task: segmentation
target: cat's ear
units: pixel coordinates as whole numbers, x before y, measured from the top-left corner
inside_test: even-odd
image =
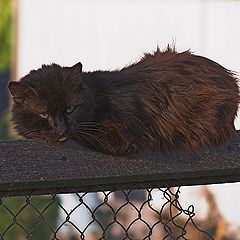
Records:
[[[78,63],[74,65],[71,67],[72,71],[78,72],[78,73],[82,72],[82,66],[81,62],[78,62]]]
[[[74,79],[79,76],[81,75],[82,71],[82,65],[80,62],[76,64],[71,67],[68,68],[69,70],[70,71],[68,76],[73,79]]]
[[[23,104],[25,101],[27,99],[37,95],[36,91],[31,87],[29,86],[27,86],[19,82],[13,81],[11,81],[8,86],[9,89],[13,97],[14,102],[18,103],[19,104]]]

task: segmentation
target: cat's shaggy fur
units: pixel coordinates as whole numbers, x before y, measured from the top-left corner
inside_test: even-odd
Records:
[[[84,145],[103,152],[113,154],[118,154],[136,153],[142,151],[162,151],[173,148],[193,150],[205,145],[212,145],[223,141],[235,133],[234,120],[237,113],[239,98],[239,92],[235,75],[218,64],[206,58],[195,55],[188,51],[179,53],[169,47],[165,52],[158,50],[152,54],[145,54],[141,60],[120,70],[108,71],[82,72],[82,65],[79,63],[72,67],[62,67],[56,64],[49,65],[32,71],[18,82],[11,82],[9,87],[15,102],[13,109],[13,118],[17,131],[26,138],[42,139],[51,142],[58,142],[71,137]]]

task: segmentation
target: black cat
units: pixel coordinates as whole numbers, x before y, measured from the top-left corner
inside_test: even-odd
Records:
[[[71,138],[90,148],[107,153],[120,155],[130,153],[137,153],[141,151],[163,151],[173,147],[190,150],[196,149],[204,145],[212,145],[223,141],[235,133],[234,120],[237,113],[239,98],[239,92],[236,78],[233,73],[214,62],[204,57],[194,55],[187,51],[178,54],[174,49],[168,48],[164,51],[158,50],[152,54],[147,54],[138,62],[119,70],[109,71],[82,72],[82,64],[78,63],[72,67],[62,67],[56,64],[44,65],[40,69],[32,71],[18,82],[10,82],[9,87],[15,103],[13,107],[13,119],[17,131],[26,138],[41,139],[51,143],[58,143]]]

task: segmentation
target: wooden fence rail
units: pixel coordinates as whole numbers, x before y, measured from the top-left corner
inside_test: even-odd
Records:
[[[233,139],[226,143],[216,147],[204,149],[194,153],[183,153],[177,152],[165,154],[142,154],[137,156],[121,157],[117,157],[106,155],[88,150],[78,146],[72,142],[68,142],[63,145],[53,147],[27,140],[5,141],[0,141],[0,196],[14,196],[32,194],[47,194],[55,191],[59,193],[77,191],[92,191],[133,189],[153,187],[165,187],[202,184],[221,183],[240,181],[240,130]]]

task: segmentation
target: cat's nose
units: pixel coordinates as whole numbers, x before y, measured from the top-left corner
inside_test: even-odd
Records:
[[[68,135],[67,132],[68,130],[66,124],[63,120],[58,120],[56,128],[56,132],[58,136],[58,141],[62,142],[68,139]]]

